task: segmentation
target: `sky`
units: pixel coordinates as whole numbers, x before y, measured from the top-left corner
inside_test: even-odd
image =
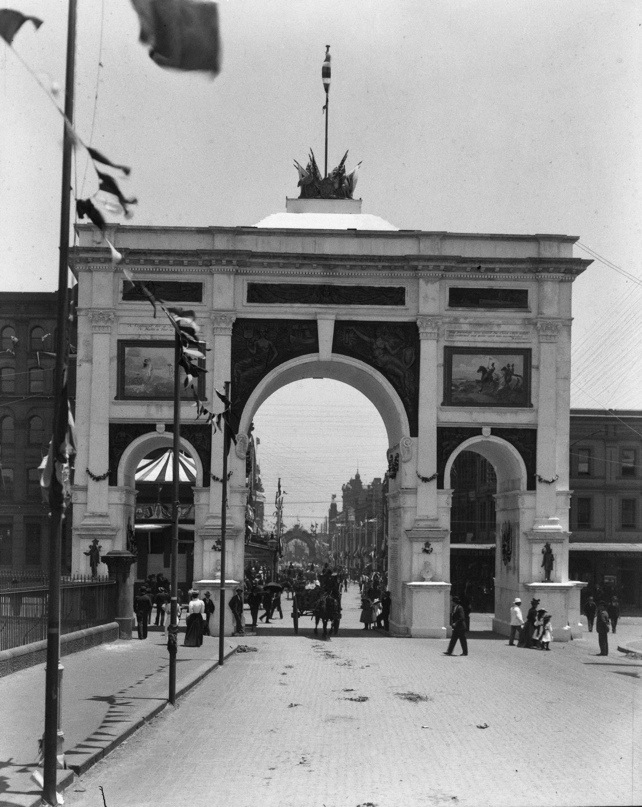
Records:
[[[133,170],[126,190],[140,199],[132,223],[142,225],[251,225],[284,208],[286,196],[297,196],[295,159],[305,163],[309,147],[322,159],[324,129],[320,70],[327,43],[332,47],[328,164],[335,166],[348,148],[348,170],[361,159],[358,193],[364,210],[405,229],[492,233],[553,233],[580,236],[576,257],[600,256],[574,284],[572,406],[594,408],[642,408],[642,223],[640,193],[642,187],[640,47],[642,4],[625,0],[467,0],[231,0],[219,3],[223,58],[219,77],[167,71],[154,64],[138,40],[138,22],[129,0],[79,0],[78,10],[75,126],[82,139]],[[62,132],[60,114],[19,58],[45,87],[64,86],[67,0],[15,0],[9,6],[45,20],[38,32],[27,23],[15,38],[13,51],[0,40],[0,287],[5,290],[52,290],[56,288]],[[305,391],[289,387],[288,402],[301,421],[296,440],[308,440],[320,419],[319,401],[331,408],[341,401],[345,431],[320,430],[321,454],[289,462],[289,475],[302,481],[322,459],[346,453],[347,437],[368,411],[359,392],[353,404],[329,381],[311,400]],[[268,498],[283,470],[282,435],[278,422],[279,405],[268,399],[257,418],[273,409],[264,426],[261,462]],[[366,481],[386,470],[379,445],[384,429],[377,413],[368,416],[373,457],[355,456],[344,482],[359,468]],[[96,177],[78,152],[73,176],[77,196],[85,197],[96,191]],[[340,483],[317,476],[313,487],[297,495],[301,500],[340,494]],[[302,523],[317,515],[317,504],[299,512]]]

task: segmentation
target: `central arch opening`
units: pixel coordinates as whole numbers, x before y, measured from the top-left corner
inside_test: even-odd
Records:
[[[385,564],[387,532],[384,480],[387,467],[388,432],[382,416],[373,402],[355,387],[336,379],[313,377],[290,381],[263,397],[252,417],[252,427],[259,476],[265,502],[263,522],[253,534],[264,532],[267,546],[263,552],[246,539],[245,565],[268,566],[271,561],[269,539],[280,527],[282,556],[276,559],[280,568],[320,569],[326,561],[332,566],[346,567],[355,575],[367,568],[382,568]],[[282,520],[277,524],[275,499],[280,489],[283,501]]]

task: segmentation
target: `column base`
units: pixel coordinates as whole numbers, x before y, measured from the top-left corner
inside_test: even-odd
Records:
[[[116,618],[114,621],[118,622],[119,630],[119,639],[128,640],[132,639],[134,618]]]
[[[444,582],[411,582],[403,584],[405,591],[405,612],[407,627],[410,636],[414,638],[447,638],[449,631],[449,624],[450,604],[449,599],[451,584]]]

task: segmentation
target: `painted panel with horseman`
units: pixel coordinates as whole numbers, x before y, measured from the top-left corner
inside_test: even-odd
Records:
[[[446,347],[444,358],[444,405],[453,406],[495,406],[526,407],[531,406],[530,381],[531,351],[527,349],[489,349]]]

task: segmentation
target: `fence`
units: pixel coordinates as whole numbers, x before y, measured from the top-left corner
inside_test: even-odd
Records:
[[[27,586],[0,590],[0,650],[5,650],[47,639],[48,597],[48,589],[43,586]],[[61,590],[61,635],[108,623],[116,618],[116,581],[82,582],[77,580],[63,579]]]

